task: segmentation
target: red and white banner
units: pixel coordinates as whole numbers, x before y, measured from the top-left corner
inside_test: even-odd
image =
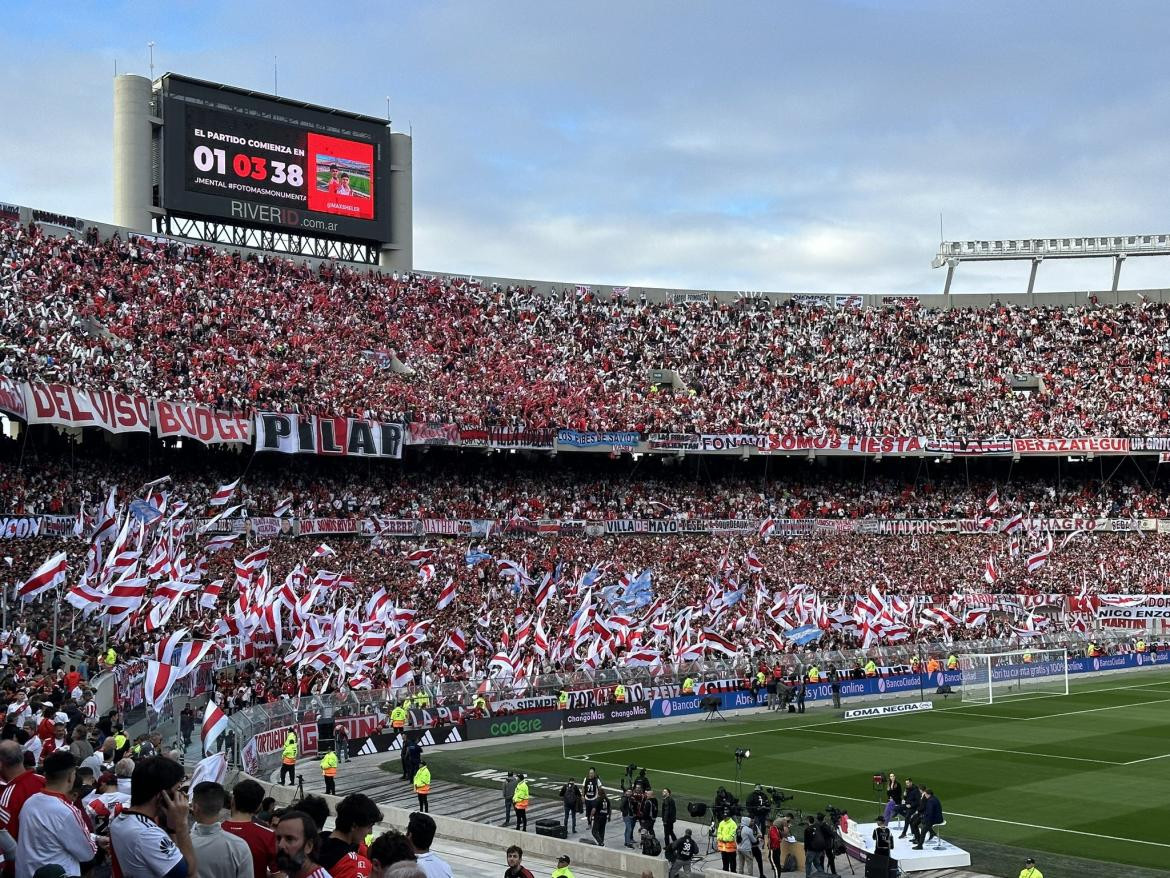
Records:
[[[1129,620],[1133,621],[1156,620],[1170,620],[1170,595],[1095,595],[1100,604],[1096,611],[1097,618],[1102,621]]]
[[[252,420],[248,415],[230,413],[194,404],[186,404],[157,400],[154,404],[155,417],[153,423],[159,438],[175,436],[194,439],[204,444],[235,443],[250,444],[252,437]]]
[[[255,420],[256,450],[289,454],[310,454],[335,456],[401,458],[404,430],[401,424],[340,417],[320,417],[283,413],[258,413]]]
[[[0,413],[24,420],[26,416],[24,385],[18,384],[5,376],[0,376]]]
[[[61,384],[30,384],[25,385],[25,404],[28,423],[76,427],[98,427],[112,433],[137,432],[150,432],[150,401],[145,397],[135,396],[113,391],[87,391]]]
[[[1083,437],[1081,438],[1045,438],[1013,439],[1013,452],[1020,455],[1029,454],[1081,454],[1090,453],[1113,454],[1129,454],[1131,441],[1127,438],[1101,437]]]
[[[460,431],[457,425],[452,424],[413,422],[408,425],[406,443],[410,445],[444,445],[459,444],[460,438]]]

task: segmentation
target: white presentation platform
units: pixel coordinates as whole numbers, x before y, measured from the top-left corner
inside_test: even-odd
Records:
[[[942,840],[928,839],[921,850],[912,850],[912,835],[908,834],[905,839],[896,838],[902,828],[901,822],[894,822],[891,827],[895,838],[895,845],[892,855],[904,872],[912,872],[967,867],[971,865],[970,854],[945,839],[947,826],[941,827]],[[851,856],[865,861],[874,851],[873,833],[877,823],[858,823],[850,819],[849,830],[840,834]]]

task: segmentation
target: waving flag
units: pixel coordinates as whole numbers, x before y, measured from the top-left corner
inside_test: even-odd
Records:
[[[161,713],[166,700],[179,677],[175,670],[174,666],[148,659],[145,681],[145,694],[147,702],[157,713]]]
[[[240,478],[232,482],[219,486],[208,502],[208,506],[225,506],[232,498],[239,484]]]
[[[758,536],[766,542],[775,530],[776,524],[775,519],[769,516],[761,524],[759,529]]]
[[[206,708],[201,730],[202,751],[206,755],[210,752],[220,737],[228,730],[229,724],[228,717],[213,699],[209,699]]]
[[[390,682],[391,688],[402,688],[414,681],[414,675],[411,663],[403,656],[397,663],[393,671]]]
[[[291,511],[293,504],[293,498],[291,494],[277,503],[273,512],[273,517],[280,518],[287,514]]]
[[[424,547],[405,554],[406,560],[415,567],[431,560],[436,553],[436,549]]]
[[[990,556],[985,564],[983,578],[990,584],[994,584],[998,579],[1000,574],[998,569],[996,556],[994,554]]]
[[[443,647],[444,649],[449,648],[455,652],[461,654],[466,651],[467,641],[466,636],[460,628],[456,628],[449,633]]]
[[[312,557],[317,558],[336,556],[337,552],[326,543],[322,543],[313,550]]]
[[[210,553],[232,548],[234,542],[242,536],[242,533],[234,533],[230,534],[219,534],[212,536],[204,546],[204,551]]]
[[[456,586],[453,577],[450,577],[441,591],[436,606],[436,610],[440,610],[444,609],[452,603],[456,595]]]
[[[997,488],[993,488],[986,500],[986,506],[989,512],[994,513],[998,512],[1001,506]]]
[[[28,601],[47,591],[64,583],[68,564],[66,552],[59,552],[46,560],[18,590],[18,595],[23,601]]]
[[[181,628],[165,637],[157,644],[155,656],[158,662],[163,663],[170,662],[172,654],[177,646],[178,646],[189,631],[185,628]]]
[[[241,508],[241,504],[237,504],[222,511],[212,518],[205,522],[203,526],[199,529],[199,533],[205,533],[212,529],[219,521],[227,519]]]

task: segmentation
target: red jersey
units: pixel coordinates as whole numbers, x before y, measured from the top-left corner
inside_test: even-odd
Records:
[[[270,868],[274,866],[276,854],[275,835],[272,829],[253,822],[232,821],[226,820],[221,824],[224,830],[244,840],[251,851],[255,878],[265,878]]]
[[[0,793],[0,828],[7,829],[14,839],[19,839],[19,822],[20,812],[27,799],[44,788],[46,778],[31,771],[26,771],[10,783],[5,785]]]
[[[371,878],[373,871],[372,862],[366,857],[360,854],[352,852],[345,855],[328,868],[328,874],[334,878]]]

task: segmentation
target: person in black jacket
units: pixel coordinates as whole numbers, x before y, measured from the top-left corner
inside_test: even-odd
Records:
[[[895,815],[903,817],[903,827],[899,837],[905,839],[911,824],[911,817],[918,812],[922,797],[921,789],[913,782],[912,778],[907,777],[902,803],[895,811]]]
[[[594,839],[599,846],[604,846],[605,830],[611,814],[611,804],[604,789],[599,786],[598,791],[598,798],[594,810],[592,824],[592,834]]]
[[[825,857],[828,867],[828,871],[835,876],[837,873],[835,866],[835,854],[834,850],[836,839],[836,834],[831,824],[827,823],[823,812],[818,812],[817,817],[817,829],[821,834]]]
[[[677,818],[677,805],[669,788],[662,788],[662,800],[660,804],[660,814],[663,825],[663,842],[666,846],[676,840],[676,836],[674,832],[674,825]]]
[[[824,865],[824,837],[816,823],[815,818],[810,815],[807,819],[807,823],[804,830],[804,842],[806,858],[806,870],[810,864],[814,871],[823,871]]]
[[[581,796],[580,789],[571,777],[560,789],[559,795],[563,803],[564,817],[563,822],[567,830],[576,833],[575,825],[576,817],[581,805]]]
[[[647,788],[640,804],[639,809],[640,827],[654,836],[655,830],[654,824],[659,815],[659,804],[651,789]]]
[[[672,846],[667,849],[667,858],[671,863],[668,874],[669,878],[675,878],[679,875],[691,875],[691,860],[700,853],[700,848],[693,838],[691,829],[686,829],[683,838],[676,841]]]
[[[925,839],[929,836],[934,837],[933,827],[939,823],[943,822],[943,813],[941,803],[930,788],[924,788],[921,806],[921,819],[916,823],[913,849],[921,850]]]

